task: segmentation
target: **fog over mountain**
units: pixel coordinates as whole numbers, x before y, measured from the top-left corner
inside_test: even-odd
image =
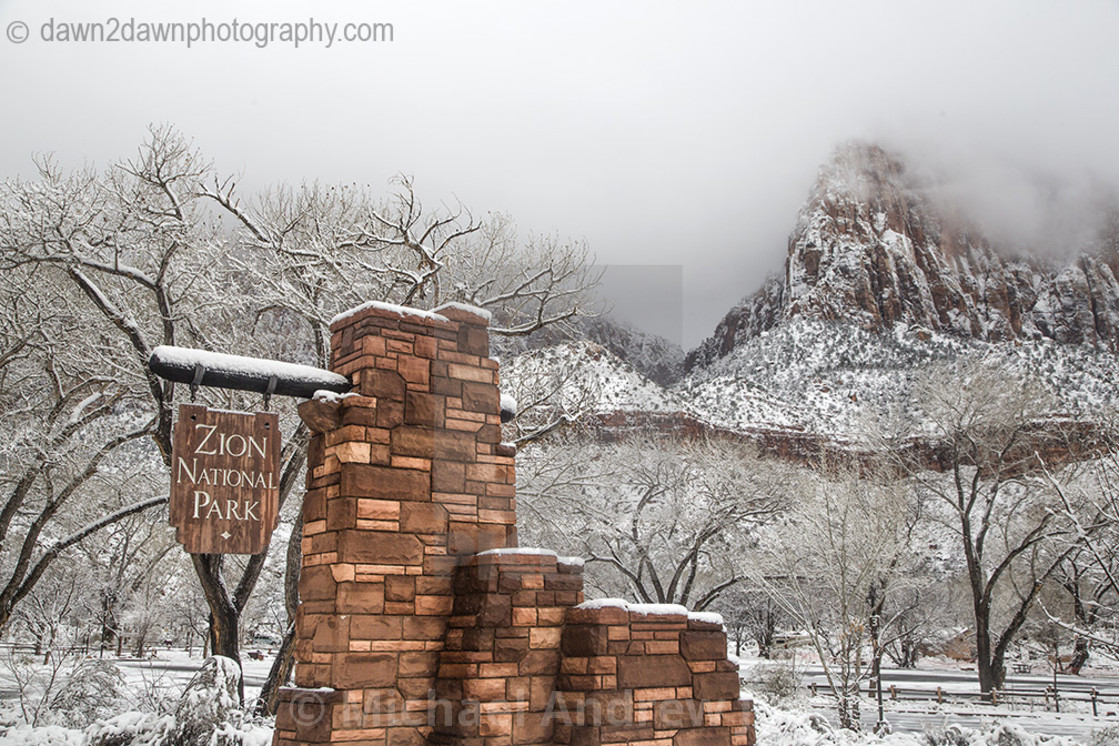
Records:
[[[1114,186],[1119,175],[1119,99],[1114,97],[1119,6],[1105,0],[900,3],[878,0],[747,3],[608,0],[592,4],[483,2],[300,3],[201,2],[178,6],[129,0],[115,2],[0,0],[0,27],[25,22],[31,36],[20,45],[0,36],[0,78],[9,115],[0,138],[0,166],[6,174],[32,173],[31,153],[54,153],[65,165],[102,164],[131,155],[149,123],[172,123],[224,170],[240,171],[247,193],[276,182],[357,182],[382,191],[394,173],[411,173],[426,204],[462,202],[476,213],[509,212],[524,233],[556,234],[588,243],[602,265],[679,267],[683,297],[678,326],[686,349],[707,337],[729,307],[782,268],[788,233],[818,169],[838,143],[861,138],[903,155],[911,167],[952,175],[944,190],[981,209],[985,232],[1005,231],[1046,247],[1081,223],[1061,206],[1085,210],[1098,185]],[[105,21],[112,17],[157,22],[392,22],[393,43],[302,45],[46,43],[37,36],[44,23]],[[659,293],[638,282],[616,292],[617,305],[636,323],[643,323]]]

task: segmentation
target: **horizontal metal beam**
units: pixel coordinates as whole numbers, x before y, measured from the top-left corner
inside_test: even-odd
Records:
[[[267,396],[276,395],[311,398],[317,390],[325,390],[337,393],[347,393],[353,386],[344,376],[315,367],[172,346],[159,346],[154,349],[148,361],[149,369],[158,376],[173,382],[254,392]]]

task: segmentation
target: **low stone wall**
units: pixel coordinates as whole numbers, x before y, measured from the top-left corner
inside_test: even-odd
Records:
[[[556,714],[555,743],[576,745],[639,742],[653,746],[691,746],[697,744],[730,744],[752,746],[754,738],[752,703],[739,699],[738,667],[727,658],[726,636],[721,623],[715,615],[689,614],[684,607],[668,605],[636,605],[612,601],[593,602],[568,610],[563,631],[561,673],[557,686],[562,695]]]
[[[542,744],[552,742],[554,691],[560,664],[560,644],[566,610],[583,599],[582,562],[557,558],[554,553],[520,553],[514,549],[480,554],[465,561],[456,574],[454,606],[443,650],[435,692],[441,707],[431,742],[446,744]]]

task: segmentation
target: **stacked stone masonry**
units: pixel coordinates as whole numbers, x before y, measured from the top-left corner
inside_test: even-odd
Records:
[[[690,619],[683,612],[651,615],[619,607],[583,608],[582,562],[516,547],[514,448],[501,443],[497,363],[489,358],[488,317],[478,310],[452,304],[433,313],[369,303],[332,323],[332,370],[352,379],[353,393],[304,402],[299,413],[313,433],[308,452],[299,607],[296,620],[295,685],[282,691],[274,743],[280,745],[341,743],[386,746],[518,746],[529,744],[657,743],[666,746],[748,746],[754,740],[750,702],[739,700],[736,668],[728,662],[722,625]]]

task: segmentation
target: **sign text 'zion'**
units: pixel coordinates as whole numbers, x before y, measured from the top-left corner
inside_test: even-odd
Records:
[[[280,438],[277,415],[270,413],[243,413],[208,410],[205,406],[181,405],[174,433],[172,459],[171,522],[178,530],[178,539],[189,553],[222,553],[255,554],[265,549],[278,517]]]

